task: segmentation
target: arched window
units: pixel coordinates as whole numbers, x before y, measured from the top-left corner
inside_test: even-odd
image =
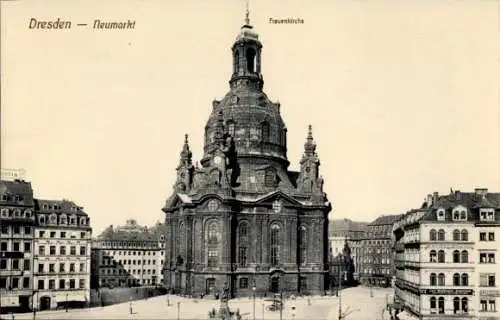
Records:
[[[458,250],[454,250],[453,253],[453,262],[455,263],[459,263],[460,261],[460,252]]]
[[[248,226],[247,222],[244,221],[240,223],[238,230],[238,260],[239,266],[244,267],[247,265],[248,249]]]
[[[261,125],[261,133],[262,141],[265,142],[269,142],[270,136],[270,127],[268,122],[262,122]]]
[[[460,299],[459,297],[455,297],[453,300],[453,306],[454,314],[458,313],[460,310]]]
[[[441,286],[445,286],[445,275],[442,273],[441,272],[438,276],[438,285]]]
[[[233,60],[233,72],[236,73],[239,71],[239,50],[235,50]]]
[[[430,232],[430,240],[433,241],[437,240],[437,233],[435,229],[431,229]]]
[[[456,286],[460,286],[460,275],[458,273],[454,273],[453,278],[453,285]]]
[[[301,226],[298,231],[299,253],[299,264],[302,265],[306,264],[307,258],[307,230],[305,226]]]
[[[264,184],[269,187],[275,187],[276,181],[276,174],[274,170],[270,168],[269,168],[265,170]]]
[[[430,276],[430,285],[432,286],[436,286],[437,284],[436,279],[436,275],[435,273],[431,273]]]
[[[456,241],[460,241],[460,231],[457,229],[456,228],[453,232],[453,240]]]
[[[444,314],[445,312],[445,310],[444,297],[439,297],[438,300],[438,313],[440,314]]]
[[[445,239],[445,231],[442,229],[441,228],[438,232],[438,240],[440,241],[444,241]]]
[[[230,120],[229,120],[226,125],[227,125],[228,130],[228,134],[232,137],[234,137],[235,133],[235,125],[234,121]]]
[[[437,305],[436,307],[436,297],[431,297],[430,300],[430,309],[436,309]]]
[[[461,240],[464,241],[468,241],[468,234],[467,230],[463,229],[461,232]]]
[[[468,263],[468,251],[464,250],[461,253],[461,262],[464,263]]]
[[[437,262],[437,252],[435,250],[431,250],[430,252],[430,256],[429,261],[432,262]]]
[[[216,221],[213,221],[209,223],[207,231],[207,250],[208,254],[207,265],[209,267],[217,267],[219,263],[219,244],[220,238],[218,225]]]
[[[461,277],[462,279],[462,286],[468,286],[468,274],[464,273],[463,273]]]
[[[440,263],[444,263],[445,261],[445,254],[444,250],[439,250],[438,253],[438,262]]]
[[[467,215],[465,210],[462,210],[460,213],[460,220],[465,220],[467,219]]]
[[[280,226],[277,224],[273,224],[272,226],[271,224],[270,237],[270,262],[272,266],[275,266],[279,264],[280,246]]]
[[[464,313],[468,313],[468,301],[467,297],[463,297],[462,300],[462,312]]]
[[[247,68],[248,71],[251,72],[255,72],[255,65],[256,53],[254,49],[252,48],[248,48],[246,52]]]

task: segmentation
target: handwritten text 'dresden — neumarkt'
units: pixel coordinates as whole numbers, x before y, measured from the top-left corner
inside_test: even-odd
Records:
[[[55,29],[53,30],[71,29],[74,25],[72,21],[65,20],[61,20],[61,17],[54,20],[40,20],[35,18],[31,18],[29,22],[29,29]],[[125,21],[104,21],[99,19],[95,19],[91,25],[92,29],[103,30],[114,30],[135,29],[135,25],[136,21],[129,19]],[[88,23],[77,23],[76,26],[80,28],[83,27],[89,27]]]

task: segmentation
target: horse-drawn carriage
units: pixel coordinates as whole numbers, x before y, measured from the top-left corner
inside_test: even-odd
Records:
[[[271,304],[266,305],[265,310],[268,311],[278,311],[283,309],[283,303],[279,297],[274,297],[276,298],[269,298],[264,300],[267,301],[271,302]]]

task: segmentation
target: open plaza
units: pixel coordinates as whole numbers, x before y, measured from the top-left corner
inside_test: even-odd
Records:
[[[184,319],[208,319],[208,313],[214,308],[218,309],[219,301],[211,299],[198,300],[169,295],[164,295],[144,300],[140,300],[103,307],[84,309],[45,311],[36,313],[35,319],[149,319]],[[393,288],[377,288],[355,287],[342,290],[341,298],[343,319],[368,320],[382,320],[391,319],[385,309],[387,301],[393,297]],[[331,320],[339,319],[339,296],[312,296],[310,297],[299,297],[294,300],[289,299],[285,301],[281,319],[319,319]],[[267,311],[265,307],[273,303],[261,298],[248,298],[244,299],[233,299],[228,302],[232,311],[239,310],[243,320],[253,320],[255,311],[255,319],[280,319],[280,311]],[[34,319],[33,314],[19,314],[3,315],[4,319]]]

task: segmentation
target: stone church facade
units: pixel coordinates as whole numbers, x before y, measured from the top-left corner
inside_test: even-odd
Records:
[[[172,195],[167,200],[162,210],[165,214],[166,238],[164,277],[165,284],[177,292],[189,294],[214,294],[228,287],[231,297],[257,295],[281,292],[309,294],[323,294],[328,284],[328,216],[331,206],[323,189],[323,179],[319,174],[319,161],[310,126],[298,172],[288,171],[287,146],[287,130],[280,113],[280,104],[270,101],[263,91],[263,78],[261,72],[261,42],[247,19],[232,48],[233,68],[229,92],[220,100],[213,101],[211,114],[205,127],[204,154],[199,163],[194,164],[186,135]]]

